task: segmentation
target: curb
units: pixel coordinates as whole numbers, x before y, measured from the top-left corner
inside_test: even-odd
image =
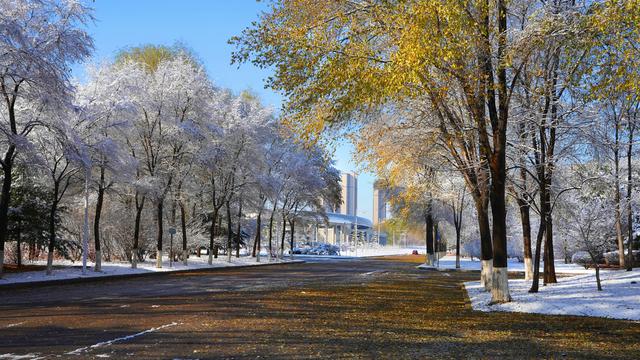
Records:
[[[266,263],[255,265],[244,265],[220,267],[200,268],[177,270],[173,271],[149,272],[145,272],[129,274],[111,275],[72,278],[68,279],[56,279],[40,281],[25,282],[0,284],[0,291],[46,286],[62,285],[116,280],[158,276],[165,276],[175,274],[179,274],[201,272],[214,272],[257,267],[273,266],[297,264],[305,263],[305,260],[294,260],[281,263]]]

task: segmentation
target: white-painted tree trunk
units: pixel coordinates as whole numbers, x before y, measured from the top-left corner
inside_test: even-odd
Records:
[[[484,287],[486,291],[491,291],[492,274],[493,264],[492,260],[481,260],[481,286],[483,286]]]
[[[157,250],[156,268],[162,268],[162,250]]]
[[[524,258],[525,276],[525,280],[533,280],[533,266],[532,259],[530,258]]]
[[[138,249],[134,249],[132,250],[131,261],[131,267],[132,269],[136,269],[137,267],[137,257]]]
[[[4,250],[0,250],[0,278],[2,278],[3,274],[3,270],[4,254]]]
[[[95,254],[95,264],[94,271],[97,272],[101,272],[101,250],[97,250]]]
[[[231,247],[227,249],[227,262],[231,263],[232,255],[232,249]]]
[[[47,260],[47,266],[46,275],[52,275],[53,256],[53,251],[51,251],[48,253]]]
[[[456,269],[460,269],[461,265],[460,267],[460,257],[458,256],[456,256]]]
[[[183,258],[183,265],[186,266],[188,265],[188,250],[183,250],[182,256]]]
[[[213,255],[213,249],[210,248],[208,252],[208,264],[211,265],[212,265]]]
[[[492,285],[491,293],[492,297],[491,303],[503,303],[511,301],[508,284],[508,270],[506,267],[502,268],[495,267],[497,268],[493,268]]]

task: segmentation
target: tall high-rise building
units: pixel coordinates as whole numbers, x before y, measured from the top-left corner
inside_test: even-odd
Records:
[[[381,187],[379,181],[374,182],[373,195],[373,224],[374,226],[386,220],[386,208],[388,200],[387,190]]]
[[[346,215],[355,216],[357,209],[357,177],[354,173],[348,172],[350,173],[342,173],[341,175],[342,195],[342,202],[340,206],[340,213]]]

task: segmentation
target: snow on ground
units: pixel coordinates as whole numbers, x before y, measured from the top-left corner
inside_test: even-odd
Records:
[[[513,302],[503,304],[489,305],[491,294],[482,290],[479,281],[469,282],[464,284],[472,304],[473,309],[486,312],[493,311],[518,312],[561,315],[591,316],[640,321],[640,269],[630,272],[619,270],[602,271],[601,275],[603,291],[597,291],[594,269],[589,271],[589,273],[567,277],[559,277],[557,284],[541,285],[538,293],[527,293],[532,282],[523,280],[509,280],[509,286]]]
[[[256,262],[256,259],[248,256],[241,256],[240,258],[232,257],[231,262],[227,262],[227,256],[220,256],[209,265],[207,254],[199,258],[195,256],[189,257],[188,265],[184,266],[182,262],[174,262],[171,267],[167,258],[163,262],[163,268],[156,268],[156,260],[149,260],[137,264],[137,269],[132,269],[129,262],[102,262],[102,272],[97,272],[93,271],[93,263],[88,263],[86,274],[82,274],[82,264],[77,262],[73,264],[67,261],[60,262],[56,262],[54,268],[52,275],[46,275],[45,270],[39,271],[32,271],[17,273],[5,273],[0,280],[0,285],[56,280],[61,280],[81,278],[87,278],[156,272],[167,272],[194,269],[202,269],[241,266],[252,266],[270,264],[269,259],[265,256],[261,257],[261,263]],[[271,263],[282,262],[288,262],[288,260],[283,260],[272,259]]]
[[[354,248],[349,251],[342,251],[341,256],[358,257],[382,256],[397,255],[406,255],[411,254],[413,250],[424,250],[420,247],[409,247],[387,246],[366,246],[364,247],[359,247],[356,249]]]
[[[575,264],[566,264],[561,261],[556,261],[555,264],[556,272],[566,274],[583,274],[593,272],[593,270],[587,270],[582,266]],[[481,266],[481,262],[478,260],[473,260],[469,258],[463,257],[460,262],[460,268],[463,270],[480,270]],[[442,257],[435,266],[440,269],[455,269],[455,256],[449,255]],[[515,259],[509,259],[508,264],[508,271],[517,271],[524,272],[524,263],[519,262]],[[432,267],[429,266],[421,265],[417,267],[423,269]],[[541,272],[543,268],[543,265],[541,262],[540,266]]]

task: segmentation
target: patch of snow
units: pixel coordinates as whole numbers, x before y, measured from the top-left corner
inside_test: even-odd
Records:
[[[0,354],[0,359],[7,360],[34,360],[43,359],[45,358],[36,353],[35,354],[31,353],[20,355],[11,353],[7,353],[5,354]]]
[[[13,327],[18,326],[25,323],[26,322],[18,322],[20,323],[15,323],[9,324],[3,327],[5,328],[9,328]],[[0,358],[1,360],[1,356]]]
[[[628,271],[601,271],[601,276],[603,291],[597,291],[594,270],[590,270],[588,274],[577,275],[569,277],[560,277],[557,284],[541,285],[538,293],[528,293],[532,281],[518,280],[509,280],[509,287],[512,298],[511,302],[502,304],[488,305],[491,299],[491,293],[483,291],[478,281],[464,283],[474,310],[489,312],[494,311],[534,313],[544,314],[589,316],[640,321],[640,310],[637,306],[640,302],[640,270]]]
[[[592,273],[593,270],[584,268],[583,266],[575,264],[566,264],[562,261],[555,261],[555,268],[557,273],[568,274],[581,274]],[[418,266],[418,268],[423,269],[435,268],[442,269],[455,269],[456,267],[455,256],[448,255],[441,258],[432,266],[423,264]],[[481,261],[477,260],[472,260],[469,258],[461,257],[460,262],[460,270],[475,270],[479,271],[481,267]],[[508,264],[508,271],[513,271],[524,272],[524,263],[520,262],[515,259],[509,259]],[[540,267],[542,273],[543,263],[541,262]],[[605,270],[601,270],[603,273]]]
[[[226,256],[217,259],[213,259],[213,263],[209,265],[207,256],[201,257],[190,257],[187,266],[180,262],[174,262],[172,267],[169,266],[169,260],[164,260],[162,268],[156,268],[154,260],[143,262],[139,262],[136,269],[132,269],[130,262],[102,262],[102,272],[95,272],[92,267],[87,266],[86,274],[82,274],[82,268],[78,264],[74,264],[68,261],[64,261],[56,262],[52,275],[46,275],[46,270],[36,271],[31,271],[16,273],[5,273],[0,279],[0,285],[7,284],[13,284],[46,281],[53,280],[63,280],[83,278],[90,278],[108,276],[113,276],[154,272],[170,272],[194,269],[203,269],[218,268],[240,266],[258,266],[276,263],[282,263],[291,262],[291,260],[282,260],[274,259],[270,262],[268,261],[256,262],[256,259],[249,256],[245,256],[238,258],[233,257],[231,262],[227,261]],[[41,264],[38,262],[33,262],[33,264]]]
[[[372,271],[360,274],[363,276],[369,276],[377,274],[382,274],[387,272],[384,270],[374,270],[376,271]]]

